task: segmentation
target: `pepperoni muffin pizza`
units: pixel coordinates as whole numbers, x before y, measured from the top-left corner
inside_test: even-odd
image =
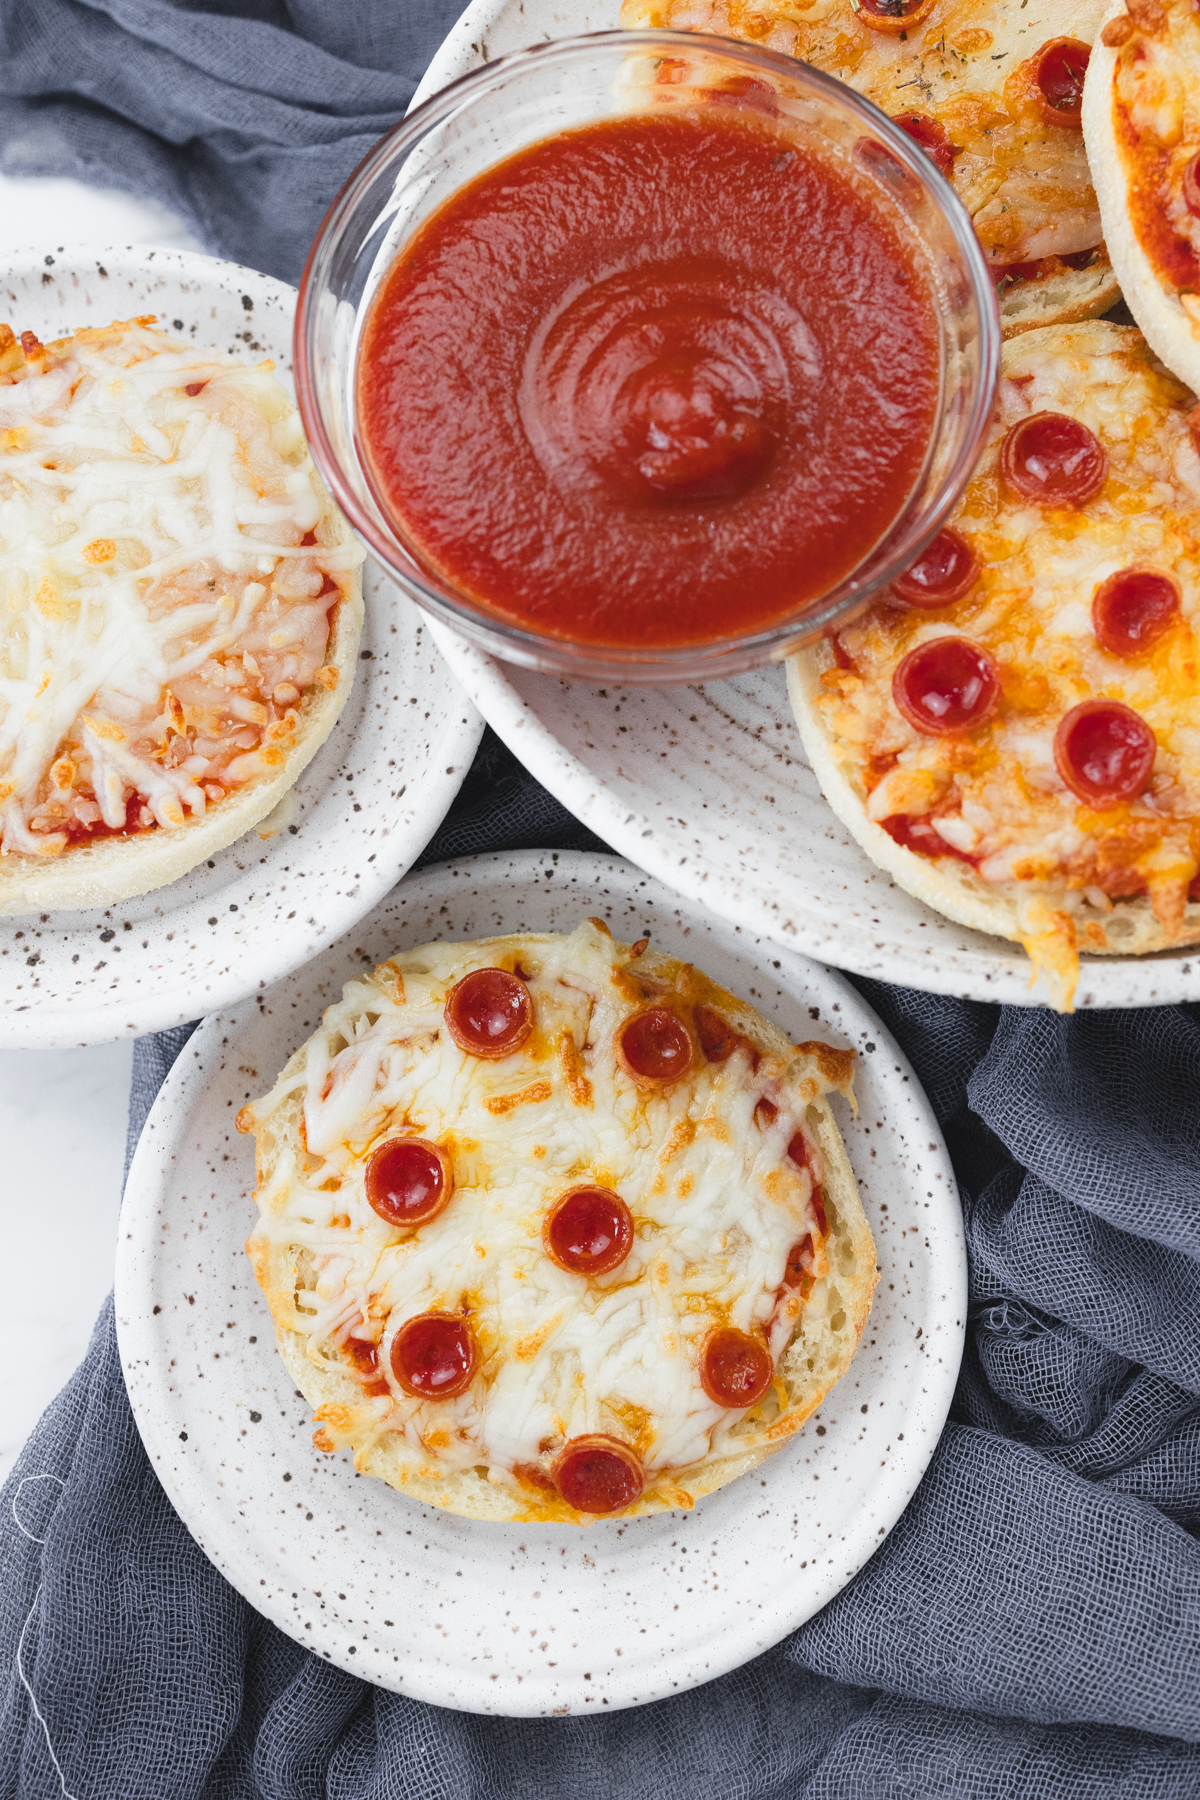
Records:
[[[1106,236],[1126,300],[1156,353],[1194,390],[1200,389],[1200,18],[1193,0],[1120,0],[1103,27],[1085,87],[1084,129]]]
[[[790,690],[805,747],[831,806],[869,855],[903,887],[957,921],[1022,943],[1060,1008],[1071,1009],[1081,952],[1125,955],[1200,941],[1200,659],[1200,459],[1191,427],[1192,396],[1157,362],[1136,329],[1096,322],[1029,333],[1005,346],[991,437],[952,522],[884,599],[788,667]]]
[[[265,1097],[244,1108],[237,1125],[256,1137],[260,1223],[247,1245],[291,1377],[316,1409],[318,1447],[352,1449],[357,1466],[418,1499],[476,1519],[575,1521],[688,1507],[782,1447],[848,1367],[862,1332],[876,1279],[874,1246],[827,1096],[850,1091],[852,1053],[814,1042],[794,1046],[763,1017],[684,963],[615,941],[599,920],[564,936],[521,936],[413,949],[353,980]]]
[[[333,726],[351,688],[362,613],[358,548],[312,467],[294,405],[267,363],[256,367],[166,336],[146,318],[83,330],[47,345],[0,324],[0,874],[0,913],[100,906],[169,883],[242,834],[276,807]]]
[[[931,157],[970,213],[995,277],[1006,336],[1045,324],[1095,317],[1121,297],[1102,238],[1102,227],[1082,137],[1080,107],[1085,71],[1106,0],[880,0],[633,0],[622,0],[620,23],[629,28],[672,28],[746,39],[792,56],[843,80],[887,112]],[[645,70],[645,81],[666,84],[688,81],[684,63],[669,59]]]

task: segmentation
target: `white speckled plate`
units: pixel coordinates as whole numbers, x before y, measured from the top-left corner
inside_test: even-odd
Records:
[[[916,1487],[941,1432],[961,1359],[965,1312],[965,1259],[956,1183],[931,1110],[896,1045],[845,981],[804,959],[711,918],[626,862],[568,853],[529,852],[444,865],[410,878],[345,940],[264,994],[207,1020],[185,1048],[153,1108],[128,1177],[118,1254],[116,1304],[122,1362],[136,1417],[158,1479],[203,1549],[249,1601],[312,1651],[374,1682],[444,1706],[525,1716],[640,1704],[710,1679],[769,1647],[827,1602],[880,1545]],[[848,1374],[793,1441],[760,1470],[703,1501],[692,1511],[578,1528],[472,1522],[422,1506],[311,1447],[311,1416],[276,1355],[270,1316],[242,1250],[255,1217],[251,1145],[232,1126],[243,1101],[263,1091],[356,969],[436,937],[466,939],[521,930],[566,930],[595,914],[627,941],[648,931],[661,949],[684,956],[757,1005],[794,1038],[821,1035],[858,1051],[859,1120],[834,1101],[879,1251],[882,1274],[861,1348]]]
[[[609,844],[679,891],[746,929],[857,972],[923,989],[977,999],[1027,1004],[1045,997],[1029,987],[1030,965],[1019,946],[959,926],[905,893],[865,856],[825,804],[794,725],[782,669],[773,668],[698,689],[595,689],[501,664],[465,644],[443,625],[432,632],[480,711],[538,779]],[[438,52],[414,100],[415,104],[480,64],[542,40],[617,28],[619,0],[473,0]],[[1076,1002],[1079,1007],[1145,1006],[1200,998],[1200,955],[1194,948],[1145,958],[1084,958]]]
[[[231,1003],[297,967],[359,920],[403,874],[441,822],[469,767],[483,724],[432,642],[424,616],[370,563],[364,573],[366,615],[356,684],[343,716],[294,789],[298,807],[292,825],[269,840],[252,831],[189,875],[150,895],[107,908],[0,922],[0,1046],[63,1047],[99,1043],[162,1028]],[[197,254],[139,249],[73,251],[59,247],[40,255],[21,252],[0,271],[0,318],[49,338],[83,325],[154,312],[166,329],[255,361],[269,354],[290,387],[293,288],[237,265]]]

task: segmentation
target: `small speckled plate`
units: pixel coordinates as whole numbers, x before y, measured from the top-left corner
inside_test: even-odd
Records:
[[[775,667],[701,688],[602,690],[501,664],[436,624],[432,632],[481,713],[536,777],[610,845],[671,886],[746,929],[856,972],[922,989],[988,1001],[1031,1004],[1045,996],[1029,986],[1030,964],[1019,946],[958,925],[907,894],[865,856],[825,803],[805,757],[789,704],[783,669]],[[472,0],[434,58],[414,99],[415,105],[474,68],[537,42],[617,28],[620,0]],[[1082,958],[1077,1007],[1147,1006],[1200,998],[1200,956],[1194,948],[1146,957]]]
[[[160,1029],[235,1001],[297,967],[355,924],[405,872],[444,817],[472,760],[483,724],[434,645],[424,616],[369,562],[364,571],[365,622],[355,687],[338,724],[293,789],[296,805],[291,823],[268,839],[252,831],[170,886],[108,908],[0,921],[0,1047],[64,1047],[100,1043]],[[0,318],[49,340],[82,326],[153,312],[167,331],[253,362],[269,355],[289,388],[295,289],[238,265],[192,253],[139,249],[73,251],[59,247],[40,255],[21,253],[0,272]]]
[[[406,880],[352,935],[267,992],[206,1020],[180,1056],[149,1117],[127,1183],[118,1254],[115,1311],[130,1400],[157,1477],[203,1550],[253,1605],[318,1655],[372,1681],[441,1706],[533,1716],[641,1704],[708,1680],[770,1647],[833,1597],[880,1545],[915,1489],[942,1430],[961,1358],[965,1315],[965,1257],[956,1184],[936,1121],[902,1054],[852,988],[822,967],[714,919],[624,861],[567,853],[528,852],[441,866]],[[254,1221],[252,1148],[232,1124],[242,1103],[265,1090],[350,975],[400,947],[528,930],[570,931],[585,916],[602,916],[626,942],[648,932],[661,950],[683,956],[756,1005],[795,1039],[820,1035],[857,1051],[858,1120],[834,1097],[883,1271],[862,1343],[849,1372],[794,1440],[759,1470],[702,1501],[692,1510],[580,1528],[474,1522],[426,1507],[355,1471],[349,1457],[314,1451],[311,1415],[275,1352],[272,1321],[242,1249]]]

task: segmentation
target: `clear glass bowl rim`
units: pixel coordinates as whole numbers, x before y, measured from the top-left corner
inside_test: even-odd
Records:
[[[370,148],[331,202],[312,243],[300,281],[293,338],[293,362],[298,403],[309,446],[324,480],[357,534],[398,583],[431,614],[504,659],[567,676],[599,671],[604,679],[659,681],[704,679],[763,665],[818,637],[834,623],[859,609],[911,565],[943,526],[973,471],[991,418],[1002,341],[996,292],[985,257],[965,207],[930,158],[878,107],[841,81],[803,62],[749,42],[696,32],[642,29],[579,34],[529,46],[467,72],[412,109]],[[384,532],[359,499],[326,430],[312,374],[311,337],[324,277],[348,220],[373,183],[431,128],[461,108],[465,95],[497,85],[533,61],[563,60],[608,47],[630,53],[659,50],[694,54],[700,49],[766,69],[801,87],[806,86],[861,119],[929,195],[948,222],[970,277],[980,325],[978,373],[961,441],[920,530],[865,583],[857,584],[854,571],[799,618],[792,617],[755,633],[684,645],[625,648],[528,631],[469,601],[430,586],[400,536]],[[897,531],[903,510],[887,534]]]

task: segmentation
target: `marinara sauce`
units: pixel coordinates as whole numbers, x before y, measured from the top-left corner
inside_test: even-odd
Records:
[[[939,381],[939,342],[932,290],[917,245],[875,183],[790,137],[758,113],[717,108],[613,118],[528,146],[460,189],[417,230],[384,279],[365,321],[357,373],[360,432],[379,498],[431,568],[493,615],[535,632],[587,643],[653,648],[703,643],[767,628],[833,588],[882,537],[910,494],[933,431]]]

